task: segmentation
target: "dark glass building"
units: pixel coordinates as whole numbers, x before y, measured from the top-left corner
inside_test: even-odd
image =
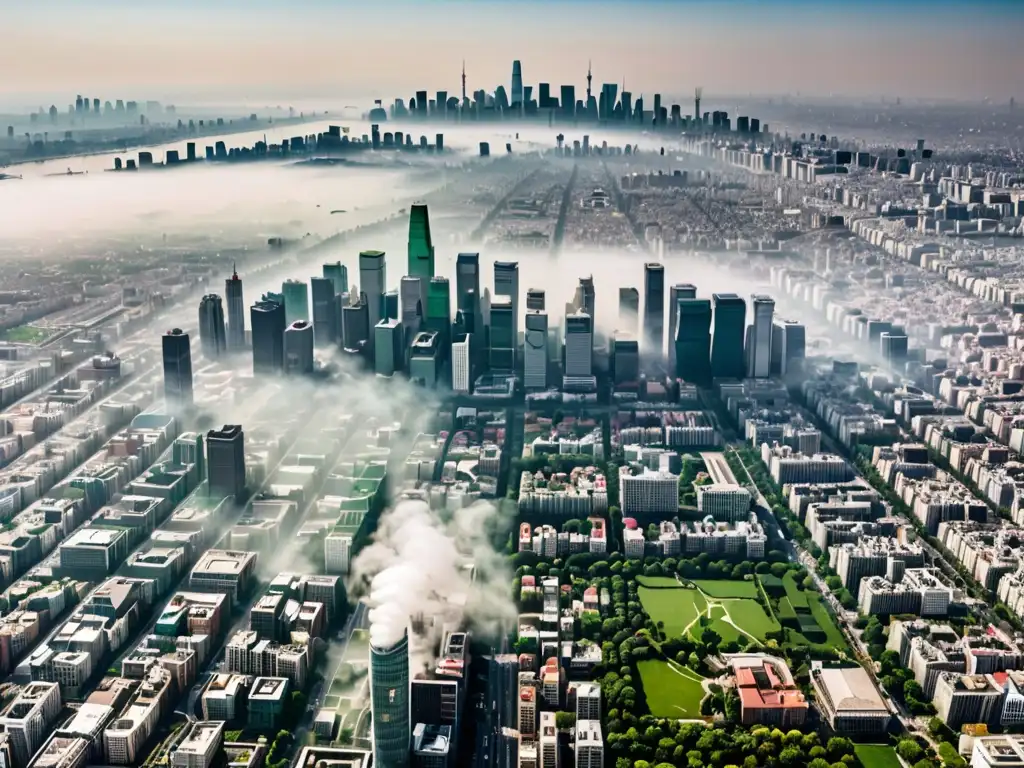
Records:
[[[164,334],[162,341],[162,359],[164,378],[164,396],[169,408],[175,409],[192,405],[193,401],[193,387],[190,340],[189,335],[178,327]]]
[[[283,304],[269,300],[262,300],[252,306],[250,318],[252,331],[253,369],[254,373],[272,373],[284,371],[284,350],[285,312]]]
[[[717,293],[713,295],[714,309],[714,333],[711,357],[712,374],[714,378],[738,379],[745,377],[746,367],[744,352],[746,303],[742,297],[733,293]]]
[[[335,286],[334,280],[328,277],[312,277],[310,281],[312,301],[313,322],[315,341],[318,346],[326,346],[337,343],[339,335],[338,325],[338,319],[336,315]]]
[[[199,328],[201,349],[207,358],[217,358],[225,352],[227,343],[223,304],[220,296],[216,294],[208,294],[202,298],[199,307]]]
[[[665,294],[664,267],[657,263],[646,263],[645,268],[643,333],[646,345],[644,352],[648,356],[652,355],[658,358],[662,356],[664,349],[664,310]]]
[[[712,373],[710,356],[712,311],[711,301],[704,299],[680,299],[678,306],[678,328],[676,344],[676,376],[688,382],[705,387],[711,383]]]
[[[237,271],[233,270],[232,277],[225,281],[225,293],[227,305],[227,344],[229,349],[238,350],[245,347],[245,334],[243,288],[242,280],[238,276]]]
[[[216,498],[229,497],[240,498],[244,492],[246,479],[245,468],[245,460],[244,433],[240,425],[227,425],[218,430],[210,430],[207,435],[207,462],[209,495]]]
[[[427,205],[422,203],[415,203],[410,208],[408,251],[408,276],[421,278],[425,285],[434,275],[434,247],[432,243]]]

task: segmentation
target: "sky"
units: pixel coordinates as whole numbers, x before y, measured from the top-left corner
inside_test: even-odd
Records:
[[[596,82],[622,82],[635,95],[655,92],[690,99],[696,85],[706,94],[883,97],[1004,100],[1017,95],[1024,66],[1024,0],[566,0],[215,0],[34,0],[22,3],[2,0],[5,38],[0,50],[0,108],[33,108],[53,102],[62,108],[79,93],[103,99],[157,99],[172,103],[268,105],[314,103],[328,107],[408,97],[418,88],[459,93],[462,61],[466,62],[468,91],[509,83],[513,59],[522,60],[524,83],[573,83],[581,93],[590,60]]]

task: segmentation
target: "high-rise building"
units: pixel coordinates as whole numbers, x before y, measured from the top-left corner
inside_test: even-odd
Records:
[[[542,390],[547,388],[547,349],[548,319],[546,314],[540,311],[528,311],[525,317],[524,358],[524,369],[523,386],[529,390]]]
[[[804,359],[805,355],[805,327],[796,321],[777,319],[773,323],[771,342],[771,376],[784,376],[791,372],[795,364]]]
[[[291,374],[305,374],[312,373],[314,368],[314,332],[312,324],[305,320],[299,320],[290,324],[284,332],[284,364],[285,372]]]
[[[322,347],[337,343],[339,336],[339,325],[337,315],[337,303],[335,299],[335,283],[332,278],[324,277],[312,277],[310,281],[312,300],[314,338],[317,345]]]
[[[639,319],[640,303],[638,289],[631,287],[619,287],[618,329],[626,332],[639,339]]]
[[[457,296],[456,300],[458,309],[465,311],[467,307],[467,296],[472,296],[472,311],[473,319],[472,332],[478,333],[482,322],[479,303],[481,295],[480,278],[479,253],[459,253],[457,257],[456,270],[456,288]]]
[[[360,267],[360,286],[365,298],[367,309],[369,328],[375,327],[383,317],[383,295],[386,289],[386,274],[385,253],[377,250],[367,250],[360,253],[359,261]],[[368,339],[368,340],[372,347],[372,339]]]
[[[560,86],[561,105],[561,112],[567,118],[571,119],[575,117],[575,112],[576,102],[574,85],[568,84],[564,84]]]
[[[420,330],[425,313],[425,295],[422,282],[420,278],[409,276],[403,276],[400,283],[401,317],[406,336],[406,344]]]
[[[408,276],[421,278],[425,286],[435,274],[434,247],[432,243],[427,205],[423,203],[415,203],[410,207],[408,250]]]
[[[526,311],[533,311],[544,312],[546,307],[546,298],[544,289],[531,288],[527,290],[526,299]]]
[[[501,296],[505,296],[511,298],[511,322],[512,334],[511,338],[512,362],[508,369],[512,371],[515,367],[515,358],[518,345],[519,289],[519,267],[517,262],[495,261],[494,266],[494,300]],[[492,314],[493,312],[493,299],[492,301]]]
[[[346,266],[339,262],[323,264],[323,277],[333,280],[334,285],[334,294],[339,295],[348,292],[349,288],[348,283],[348,271]]]
[[[625,333],[617,333],[612,342],[611,364],[613,381],[616,387],[620,387],[624,385],[632,385],[639,386],[640,373],[639,358],[639,345],[636,339]]]
[[[743,298],[734,293],[717,293],[713,295],[714,315],[714,334],[712,343],[711,362],[713,377],[717,379],[740,379],[744,377],[746,370],[745,358],[743,353],[746,318],[746,305]]]
[[[680,298],[691,299],[696,298],[696,287],[691,284],[677,284],[670,287],[669,294],[668,317],[668,351],[669,371],[674,374],[675,368],[675,348],[678,320],[678,302]]]
[[[382,312],[382,319],[400,319],[399,294],[398,290],[390,290],[385,293],[383,297]]]
[[[470,393],[472,388],[473,372],[473,366],[471,334],[459,333],[454,336],[451,347],[452,383],[452,389],[459,393]]]
[[[240,425],[226,425],[219,430],[209,430],[206,440],[207,449],[208,491],[210,496],[221,498],[227,496],[240,498],[244,492],[246,481],[244,433]]]
[[[425,387],[433,389],[437,386],[440,372],[440,364],[439,335],[425,330],[419,333],[414,339],[410,348],[409,367],[409,375],[411,380]]]
[[[343,348],[350,350],[357,350],[367,343],[370,331],[368,307],[364,298],[361,294],[359,297],[350,296],[350,303],[343,307]]]
[[[643,332],[645,341],[644,355],[655,360],[660,359],[664,353],[664,306],[665,296],[664,267],[657,263],[646,263],[645,267]]]
[[[439,342],[444,350],[449,343],[451,323],[450,288],[448,278],[438,276],[430,278],[427,287],[427,306],[426,329],[439,334]]]
[[[309,300],[309,292],[308,285],[303,281],[288,278],[282,286],[282,294],[284,298],[285,319],[287,326],[299,320],[310,321]]]
[[[513,373],[515,368],[515,332],[513,303],[511,297],[504,295],[496,295],[491,302],[490,317],[491,317],[489,367],[493,373]]]
[[[748,336],[747,358],[748,362],[747,371],[750,378],[766,378],[770,376],[771,349],[771,339],[774,311],[774,301],[770,296],[754,294],[752,298],[752,323]]]
[[[208,294],[202,298],[199,307],[199,322],[200,344],[204,356],[212,359],[221,356],[226,350],[227,342],[224,311],[222,301],[220,296],[216,294]]]
[[[711,348],[711,332],[712,312],[711,301],[704,299],[681,299],[678,303],[678,326],[676,346],[677,369],[674,375],[688,382],[703,386],[710,385],[712,375],[710,354]]]
[[[245,333],[243,287],[242,281],[237,274],[237,270],[233,270],[232,276],[225,280],[225,293],[227,305],[227,315],[228,325],[227,332],[228,348],[232,350],[238,350],[245,347]]]
[[[590,315],[582,311],[566,316],[565,337],[564,377],[589,377],[593,375],[592,357],[593,353],[593,336],[592,319]]]
[[[282,304],[271,300],[262,300],[251,306],[250,319],[252,334],[253,368],[254,373],[272,373],[284,371],[284,331],[286,327],[284,308]]]
[[[378,768],[408,768],[411,738],[410,709],[409,639],[407,630],[403,631],[402,637],[396,642],[385,643],[377,642],[371,629],[369,676],[370,680],[373,763]]]
[[[190,339],[188,334],[176,327],[164,334],[162,341],[162,360],[164,379],[164,395],[168,408],[175,410],[193,405],[193,386]]]
[[[511,92],[511,105],[516,111],[521,111],[524,106],[524,98],[521,61],[515,59],[512,69]]]
[[[391,376],[404,369],[405,357],[405,343],[404,332],[401,321],[394,319],[387,319],[381,321],[374,329],[375,340],[374,347],[374,370],[378,375]]]

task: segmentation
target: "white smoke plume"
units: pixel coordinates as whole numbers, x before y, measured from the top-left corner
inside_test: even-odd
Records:
[[[357,583],[369,585],[370,639],[374,645],[389,646],[399,641],[406,630],[412,628],[425,648],[434,649],[446,627],[465,624],[470,628],[487,633],[499,631],[514,621],[515,609],[509,597],[509,573],[503,558],[490,547],[487,534],[493,525],[500,524],[498,507],[482,501],[457,512],[450,521],[444,521],[424,501],[404,499],[383,514],[373,543],[361,552],[353,565]]]

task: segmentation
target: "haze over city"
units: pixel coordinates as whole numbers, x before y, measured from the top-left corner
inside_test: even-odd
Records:
[[[44,0],[5,7],[0,101],[0,767],[159,766],[255,768],[1013,768],[1024,765],[1024,128],[1018,103],[1024,6],[1018,2],[597,1],[127,3]]]

